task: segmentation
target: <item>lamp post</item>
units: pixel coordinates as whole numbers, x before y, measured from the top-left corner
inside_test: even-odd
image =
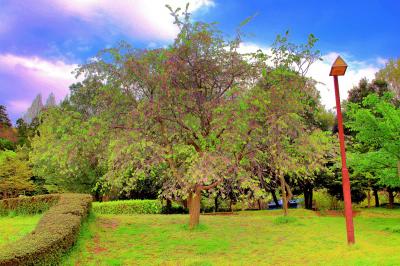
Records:
[[[342,182],[344,199],[347,237],[348,244],[354,244],[355,242],[354,232],[353,217],[351,199],[350,185],[349,176],[348,170],[346,164],[346,156],[343,125],[341,109],[340,96],[339,91],[338,76],[344,76],[347,68],[347,64],[339,55],[331,67],[330,76],[333,76],[334,82],[336,102],[338,125],[340,148],[341,152],[342,174]]]

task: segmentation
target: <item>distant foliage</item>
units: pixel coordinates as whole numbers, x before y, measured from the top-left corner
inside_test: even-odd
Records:
[[[375,93],[379,95],[379,96],[383,96],[383,94],[389,91],[388,84],[386,81],[382,80],[374,80],[371,82],[367,82],[369,81],[365,78],[360,80],[358,86],[353,87],[349,92],[348,97],[348,101],[353,103],[357,103],[361,104],[364,99],[365,98],[370,94]]]
[[[376,75],[377,78],[387,81],[389,84],[390,89],[394,92],[395,96],[399,101],[400,99],[400,58],[396,58],[398,59],[390,59],[388,63],[386,63],[385,67],[379,71]]]

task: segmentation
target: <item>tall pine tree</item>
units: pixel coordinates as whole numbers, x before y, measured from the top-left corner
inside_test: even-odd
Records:
[[[7,128],[12,126],[12,125],[7,113],[6,108],[4,105],[0,105],[0,126],[3,127],[7,127]]]
[[[25,114],[23,118],[26,123],[29,124],[33,121],[32,120],[38,116],[40,112],[43,108],[42,97],[39,93],[33,101],[31,105],[28,109],[26,114]]]
[[[56,106],[56,101],[55,96],[52,92],[48,97],[46,101],[45,107],[52,107]]]

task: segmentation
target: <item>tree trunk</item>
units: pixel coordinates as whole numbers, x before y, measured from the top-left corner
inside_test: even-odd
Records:
[[[283,212],[284,216],[287,216],[288,214],[288,204],[287,199],[285,182],[284,177],[280,172],[279,170],[278,173],[277,173],[279,177],[281,185],[282,203]]]
[[[278,209],[279,207],[279,203],[276,195],[276,191],[275,190],[271,190],[271,192],[273,199],[274,202],[277,207]]]
[[[378,190],[377,189],[373,189],[373,193],[375,200],[375,207],[380,207],[379,200]]]
[[[219,206],[218,202],[219,194],[217,194],[214,200],[214,204],[215,208],[214,207],[214,212],[218,212],[218,206],[219,208],[218,204]]]
[[[257,199],[258,203],[259,210],[262,210],[261,202],[259,198],[258,201]]]
[[[387,190],[389,198],[389,203],[388,208],[392,209],[394,206],[394,197],[392,189],[389,189]]]
[[[313,191],[312,187],[308,187],[308,185],[304,190],[304,194],[305,208],[309,210],[312,210],[313,192]]]
[[[370,208],[371,202],[371,195],[370,191],[371,193],[370,188],[367,193],[368,208]]]
[[[193,229],[198,226],[199,222],[200,214],[200,208],[201,190],[197,188],[196,188],[194,193],[192,192],[189,193],[188,203],[189,207],[189,217],[190,215],[189,228],[192,229]]]
[[[172,201],[169,199],[167,199],[166,202],[166,210],[167,214],[171,214],[172,212]]]

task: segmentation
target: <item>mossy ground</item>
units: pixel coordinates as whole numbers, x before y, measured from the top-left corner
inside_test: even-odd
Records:
[[[196,230],[190,231],[186,225],[188,219],[188,215],[98,215],[91,217],[83,227],[78,243],[62,262],[66,265],[398,265],[400,258],[400,229],[400,210],[373,209],[360,211],[355,219],[356,244],[349,247],[346,242],[344,217],[320,216],[314,212],[302,210],[290,210],[290,219],[281,219],[281,211],[261,211],[241,212],[236,216],[201,215],[201,224]]]
[[[21,238],[25,235],[31,232],[36,226],[42,215],[24,216],[18,216],[8,215],[10,216],[0,217],[0,246],[7,243],[15,241]]]

